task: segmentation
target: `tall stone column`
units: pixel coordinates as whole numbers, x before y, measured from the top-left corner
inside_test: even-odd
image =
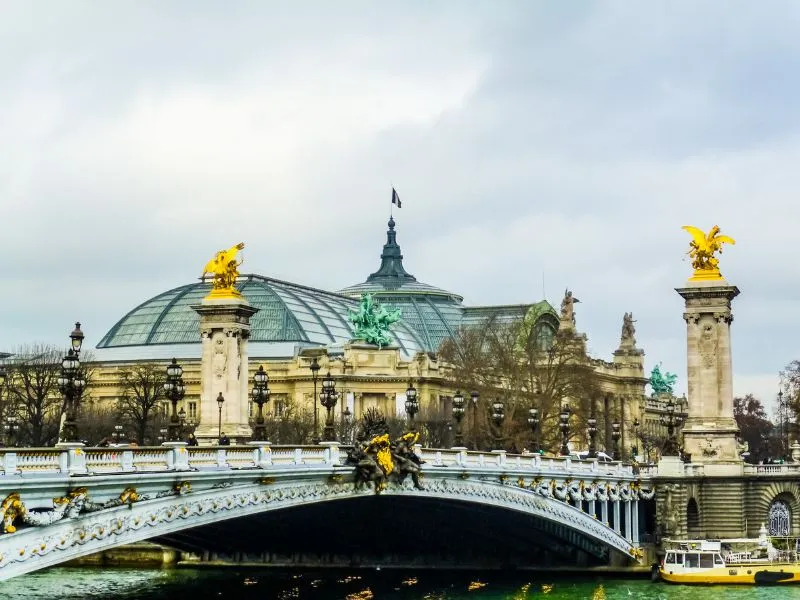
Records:
[[[195,434],[201,444],[212,444],[217,440],[219,429],[219,409],[216,399],[221,392],[225,400],[222,406],[221,430],[237,443],[246,442],[250,437],[248,391],[248,377],[249,369],[247,347],[250,330],[250,319],[258,310],[242,298],[219,298],[207,297],[201,303],[192,307],[200,316],[200,327],[202,343],[201,370],[201,388],[200,419]]]
[[[684,451],[691,455],[691,462],[709,463],[712,468],[706,470],[706,474],[733,474],[736,465],[741,466],[736,439],[738,429],[733,412],[732,370],[730,326],[733,319],[731,308],[732,301],[739,293],[739,288],[730,285],[723,279],[699,280],[689,279],[687,287],[675,289],[684,298],[686,309],[683,316],[687,326],[687,359],[688,417],[683,429]]]

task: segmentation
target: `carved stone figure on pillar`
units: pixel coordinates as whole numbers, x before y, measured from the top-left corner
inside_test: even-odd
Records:
[[[566,288],[564,297],[562,300],[560,309],[561,311],[561,322],[573,328],[576,323],[574,309],[574,304],[580,302],[580,300],[574,297],[572,291]]]
[[[636,322],[633,318],[632,313],[627,312],[624,314],[620,342],[620,347],[635,347],[636,343],[635,334],[635,328],[634,323]]]

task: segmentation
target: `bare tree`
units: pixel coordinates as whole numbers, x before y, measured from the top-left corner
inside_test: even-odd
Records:
[[[7,398],[6,415],[16,415],[20,426],[17,439],[19,445],[38,447],[47,446],[57,442],[60,417],[63,399],[58,386],[58,380],[61,370],[61,362],[64,352],[52,346],[42,345],[22,346],[15,351],[14,357],[6,365],[7,380],[6,391]]]
[[[531,433],[527,423],[528,409],[536,407],[539,411],[541,445],[555,452],[560,444],[559,417],[563,404],[569,402],[571,413],[571,439],[585,437],[586,422],[590,415],[590,400],[597,396],[598,382],[591,361],[586,355],[581,340],[571,332],[555,331],[553,324],[544,322],[538,318],[502,319],[492,316],[477,324],[460,328],[453,338],[443,343],[439,353],[442,360],[450,366],[449,378],[454,388],[479,391],[482,408],[468,407],[463,424],[466,439],[472,438],[476,447],[486,447],[486,440],[501,435],[508,447],[520,449],[530,444]],[[491,403],[496,398],[502,400],[505,408],[505,418],[501,432],[494,432],[490,417]]]
[[[86,441],[89,445],[98,445],[105,440],[111,442],[114,430],[114,426],[118,424],[119,418],[117,413],[113,406],[96,402],[87,401],[83,403],[78,418],[78,429],[82,439]]]
[[[144,444],[146,439],[151,440],[157,438],[152,430],[157,416],[159,416],[164,396],[165,371],[163,367],[154,363],[143,363],[130,366],[121,372],[120,379],[120,385],[122,392],[117,404],[119,415],[131,428],[137,443]]]

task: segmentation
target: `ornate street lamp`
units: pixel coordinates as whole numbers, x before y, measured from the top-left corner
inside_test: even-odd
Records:
[[[479,393],[473,390],[470,394],[473,411],[472,431],[472,435],[474,444],[474,450],[477,450],[478,443],[477,438],[477,431],[478,409]]]
[[[314,429],[312,442],[315,444],[319,442],[318,427],[318,407],[317,384],[318,373],[321,367],[319,365],[317,357],[312,357],[311,363],[309,367],[312,373],[314,402],[314,413],[313,415]]]
[[[409,381],[408,387],[406,390],[406,394],[405,409],[409,419],[409,428],[411,431],[415,431],[415,416],[419,410],[419,404],[417,396],[417,391],[413,384],[413,381]]]
[[[76,355],[80,353],[84,336],[84,334],[81,330],[81,326],[80,322],[76,322],[74,330],[70,334],[71,344],[72,348]]]
[[[662,456],[680,456],[680,447],[677,440],[676,429],[682,425],[684,420],[682,415],[676,412],[677,407],[674,398],[670,397],[666,404],[666,413],[661,415],[660,419],[661,425],[667,428],[667,439],[664,444],[662,452]]]
[[[70,333],[71,347],[62,361],[60,377],[57,382],[60,390],[64,397],[65,417],[61,439],[61,443],[73,444],[80,443],[77,425],[77,417],[81,398],[86,382],[80,367],[79,354],[83,339],[83,333],[80,329],[80,323],[76,323],[75,329]]]
[[[336,434],[334,422],[334,414],[333,410],[337,404],[338,398],[338,393],[335,389],[335,382],[329,371],[328,371],[322,382],[321,404],[326,408],[326,420],[323,435],[324,441],[328,442],[332,442],[336,441]]]
[[[497,450],[502,450],[503,446],[502,425],[505,418],[505,413],[504,404],[498,397],[492,404],[492,419],[495,425],[495,445]]]
[[[527,421],[531,429],[531,437],[532,451],[536,454],[539,450],[537,439],[537,430],[540,423],[539,410],[535,407],[529,409],[529,414]]]
[[[258,409],[253,430],[252,441],[259,442],[267,442],[265,421],[263,413],[263,405],[269,401],[271,393],[268,385],[269,381],[268,375],[265,371],[262,364],[253,377],[254,386],[251,395],[252,399],[257,405]]]
[[[619,446],[619,442],[621,435],[621,426],[619,422],[616,421],[612,423],[612,438],[614,446],[613,451],[613,460],[620,460]]]
[[[10,447],[16,447],[17,443],[16,438],[17,431],[19,430],[19,425],[18,418],[14,415],[8,415],[5,422],[4,427],[7,439],[7,445]]]
[[[597,456],[596,442],[597,428],[597,419],[591,416],[587,421],[587,430],[589,437],[589,447],[588,458],[596,458]]]
[[[465,400],[463,394],[457,390],[452,400],[452,414],[456,423],[455,446],[458,447],[462,447],[463,445],[462,420],[465,413]]]
[[[177,404],[185,396],[185,388],[182,376],[183,370],[174,357],[166,370],[167,376],[163,387],[166,397],[171,401],[171,413],[168,428],[168,436],[167,438],[169,442],[181,442],[181,424],[177,409]]]
[[[123,437],[123,426],[119,424],[116,424],[112,433],[112,438],[115,444],[119,444]]]
[[[596,440],[597,430],[596,407],[595,400],[591,399],[590,417],[587,421],[587,430],[589,437],[589,447],[588,458],[596,458],[597,456]]]
[[[221,428],[222,410],[225,399],[221,391],[216,399],[218,406],[218,441],[221,440],[222,433]]]
[[[569,456],[569,451],[568,443],[570,432],[570,425],[569,421],[571,413],[570,408],[568,404],[564,404],[559,415],[559,427],[562,435],[562,439],[560,453],[563,456]]]

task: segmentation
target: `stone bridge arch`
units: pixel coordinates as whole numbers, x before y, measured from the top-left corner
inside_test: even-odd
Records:
[[[356,492],[352,482],[345,475],[307,474],[291,479],[276,479],[269,477],[236,482],[215,477],[213,485],[203,473],[194,475],[207,488],[192,491],[191,474],[173,476],[172,491],[91,512],[83,512],[43,527],[20,528],[17,532],[0,536],[0,580],[61,563],[89,554],[138,541],[156,538],[167,540],[187,530],[295,507],[331,502],[344,503],[356,498],[377,503],[404,497],[429,499],[445,505],[449,503],[522,514],[536,521],[544,535],[560,539],[565,545],[580,548],[583,552],[606,559],[613,551],[629,557],[635,552],[631,542],[589,514],[565,502],[539,494],[519,482],[495,478],[490,480],[432,473],[425,481],[425,490],[402,486],[391,486],[378,496],[367,490]],[[103,481],[106,491],[111,482]]]

